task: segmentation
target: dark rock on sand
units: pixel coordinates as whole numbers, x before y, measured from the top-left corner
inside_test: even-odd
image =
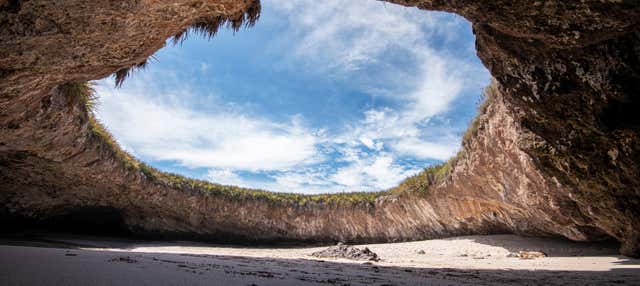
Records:
[[[354,260],[381,261],[378,255],[366,247],[361,249],[350,245],[340,243],[335,246],[332,246],[326,249],[312,253],[311,255],[315,257],[322,258],[338,258]]]

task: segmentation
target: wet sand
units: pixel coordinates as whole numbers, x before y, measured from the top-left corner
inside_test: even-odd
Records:
[[[640,260],[618,255],[615,245],[575,243],[563,240],[527,238],[511,235],[492,235],[488,236],[471,236],[413,242],[359,245],[375,251],[382,260],[378,262],[355,261],[340,259],[318,259],[309,255],[325,247],[255,247],[227,246],[187,242],[152,242],[73,236],[46,237],[36,241],[2,241],[0,247],[0,280],[2,285],[258,285],[503,285],[507,284],[546,285],[640,285]],[[521,259],[508,254],[524,250],[545,252],[549,257],[533,259]]]

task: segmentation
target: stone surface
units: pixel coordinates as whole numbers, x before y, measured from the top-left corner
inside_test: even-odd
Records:
[[[562,236],[582,242],[614,238],[622,243],[622,254],[640,256],[640,118],[636,113],[640,106],[640,10],[638,1],[526,1],[522,0],[448,1],[390,1],[404,5],[459,13],[472,22],[479,56],[498,82],[493,96],[447,179],[425,192],[390,194],[370,203],[335,204],[327,203],[289,204],[256,199],[240,199],[223,195],[205,195],[188,188],[154,180],[140,170],[128,168],[116,152],[91,132],[90,115],[80,100],[60,92],[60,84],[97,79],[142,63],[163,45],[166,39],[183,33],[190,26],[213,18],[236,19],[255,16],[256,1],[220,0],[199,1],[171,0],[82,1],[8,0],[0,3],[0,216],[6,230],[34,222],[53,221],[60,225],[96,225],[100,228],[120,227],[135,234],[223,241],[335,241],[364,242],[412,240],[465,234],[514,233],[541,236]]]
[[[354,260],[380,261],[378,255],[366,247],[364,248],[360,248],[340,243],[338,245],[330,247],[320,251],[313,252],[311,256],[319,258],[330,258],[337,259],[335,258]]]

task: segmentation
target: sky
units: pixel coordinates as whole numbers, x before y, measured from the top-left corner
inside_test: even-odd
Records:
[[[97,81],[96,90],[99,100],[95,115],[115,137],[123,148],[141,160],[161,170],[218,183],[280,192],[321,193],[386,190],[426,167],[447,160],[459,150],[462,135],[475,115],[483,88],[490,82],[490,76],[475,54],[474,39],[469,22],[460,17],[449,13],[423,11],[370,0],[325,0],[321,6],[312,0],[262,0],[262,14],[255,26],[235,32],[224,28],[212,39],[192,34],[180,45],[169,43],[152,57],[146,69],[135,71],[120,88],[115,88],[112,77]]]

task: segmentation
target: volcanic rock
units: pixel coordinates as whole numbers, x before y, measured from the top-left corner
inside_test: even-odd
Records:
[[[349,245],[339,243],[335,246],[332,246],[323,250],[312,253],[311,255],[318,258],[338,258],[354,260],[381,261],[377,254],[368,249],[367,247],[363,248],[359,248]]]

